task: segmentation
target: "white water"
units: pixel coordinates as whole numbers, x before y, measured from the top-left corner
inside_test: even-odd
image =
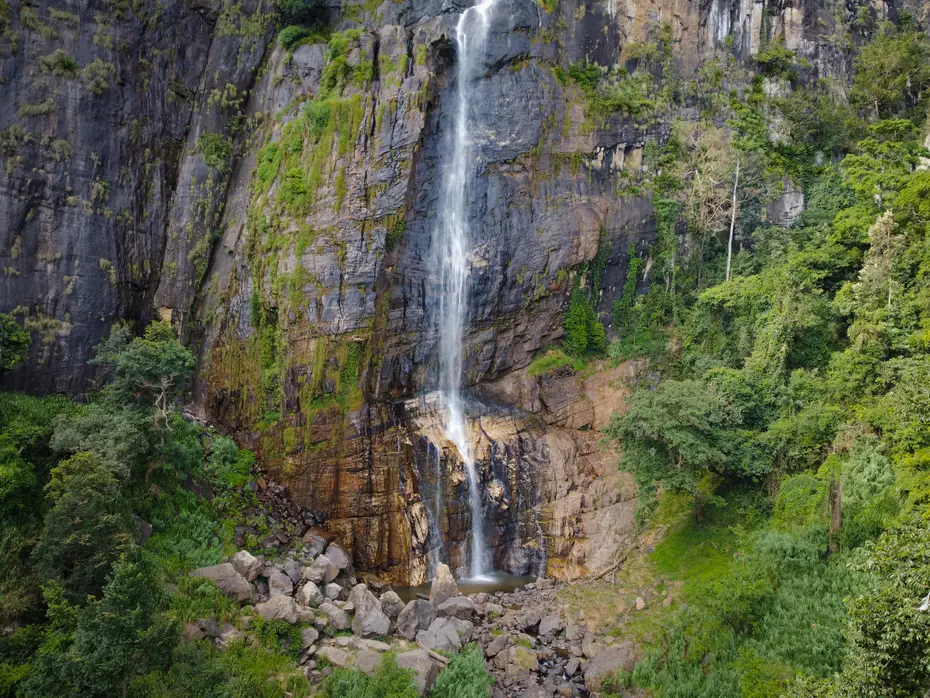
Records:
[[[468,480],[471,521],[470,577],[482,577],[488,570],[487,543],[484,528],[484,511],[478,477],[468,438],[461,396],[463,327],[466,317],[469,235],[467,216],[467,205],[475,171],[471,150],[469,107],[475,96],[475,82],[482,72],[491,10],[495,0],[485,0],[479,4],[462,12],[456,30],[457,56],[457,79],[452,131],[448,140],[436,238],[439,248],[441,289],[439,326],[440,396],[448,414],[445,430],[447,438],[454,443],[464,463]]]

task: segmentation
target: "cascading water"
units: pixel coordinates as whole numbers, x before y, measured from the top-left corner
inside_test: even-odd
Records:
[[[469,232],[467,218],[467,204],[475,169],[471,151],[469,108],[475,96],[475,82],[482,68],[491,10],[495,0],[485,0],[479,4],[462,12],[456,30],[457,58],[457,79],[452,130],[447,145],[443,183],[436,237],[439,253],[441,290],[439,320],[440,396],[447,412],[446,437],[454,443],[465,466],[468,482],[471,519],[470,576],[482,577],[488,569],[487,543],[484,528],[484,511],[477,472],[467,435],[461,394],[463,326],[466,318]]]

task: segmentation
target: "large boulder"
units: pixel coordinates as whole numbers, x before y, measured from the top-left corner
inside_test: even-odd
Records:
[[[438,614],[442,616],[459,618],[465,620],[470,620],[477,613],[477,607],[471,599],[463,596],[459,596],[448,599],[437,607]]]
[[[538,629],[538,634],[541,636],[553,635],[561,629],[561,620],[559,614],[544,616],[540,621]]]
[[[360,671],[369,675],[373,675],[377,671],[382,659],[382,655],[376,651],[369,649],[362,649],[357,652],[355,668]]]
[[[500,669],[509,674],[518,673],[529,671],[535,672],[539,671],[539,665],[536,652],[531,649],[519,646],[511,646],[496,655],[494,659],[494,664]]]
[[[304,534],[302,540],[307,549],[307,553],[309,557],[314,558],[324,552],[327,546],[334,538],[333,534],[318,527],[310,527]]]
[[[398,595],[393,591],[387,591],[380,596],[380,600],[383,612],[392,620],[396,619],[400,612],[404,609],[405,605]]]
[[[293,585],[297,585],[301,581],[302,571],[302,566],[300,562],[294,559],[288,559],[283,566],[283,571],[290,579]]]
[[[396,663],[400,668],[411,670],[414,674],[414,679],[420,695],[424,696],[430,690],[438,672],[438,668],[425,650],[418,649],[396,655]]]
[[[326,549],[325,555],[338,570],[345,570],[351,563],[351,558],[342,546],[337,543],[333,542]]]
[[[296,596],[297,602],[303,606],[315,606],[323,602],[324,596],[317,585],[315,583],[308,581],[300,587]]]
[[[264,564],[261,561],[246,550],[241,550],[233,556],[231,563],[236,571],[247,579],[247,581],[252,582],[259,576],[264,568]]]
[[[314,644],[319,637],[319,633],[314,627],[305,627],[300,630],[301,638],[301,649],[305,650]]]
[[[252,601],[253,589],[248,580],[234,568],[232,564],[227,562],[216,565],[195,569],[190,573],[192,577],[210,578],[223,593],[239,602]]]
[[[352,627],[353,633],[359,636],[379,635],[386,636],[390,631],[390,619],[384,614],[380,601],[368,589],[364,584],[358,584],[350,591],[348,602],[354,605],[355,615],[352,621]]]
[[[302,568],[302,579],[305,581],[311,581],[318,585],[325,584],[333,581],[338,575],[339,571],[325,555],[320,555],[309,566]]]
[[[605,680],[611,678],[619,671],[633,671],[636,663],[632,645],[626,644],[610,646],[598,653],[584,668],[584,676],[585,686],[591,691],[600,691]]]
[[[298,619],[298,607],[293,598],[283,595],[277,595],[271,597],[268,601],[255,605],[255,611],[263,618],[267,620],[274,620],[278,619],[283,620],[291,624],[297,623]]]
[[[435,607],[437,607],[449,599],[459,595],[458,588],[450,569],[447,565],[442,563],[437,566],[435,574],[431,584],[429,601]]]
[[[414,640],[418,632],[422,630],[427,630],[436,618],[436,611],[430,603],[420,598],[409,602],[399,614],[396,622],[397,634],[408,640]]]
[[[324,586],[323,593],[327,599],[334,600],[341,598],[346,600],[347,596],[343,587],[335,582],[332,582]]]
[[[436,618],[427,630],[422,630],[417,633],[416,638],[417,643],[429,649],[436,651],[447,651],[452,652],[460,650],[463,644],[456,628],[451,619],[445,618]]]
[[[349,668],[355,665],[355,655],[352,653],[338,647],[326,645],[320,648],[316,655],[324,658],[337,667]]]
[[[318,611],[327,619],[329,627],[336,631],[349,629],[351,624],[348,614],[343,610],[328,602],[325,602],[320,605]]]
[[[288,575],[283,571],[274,567],[269,567],[264,570],[263,575],[267,580],[269,592],[270,596],[283,595],[289,596],[293,595],[293,583]]]

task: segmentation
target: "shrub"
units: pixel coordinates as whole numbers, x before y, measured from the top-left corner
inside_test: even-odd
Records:
[[[111,63],[105,62],[98,58],[84,68],[83,72],[88,88],[93,94],[98,95],[102,94],[109,86],[110,79],[114,77],[115,73],[115,66]]]
[[[77,75],[79,71],[79,67],[76,60],[65,54],[63,50],[59,48],[52,53],[40,58],[40,67],[42,72],[51,72],[53,75],[65,77],[73,77]]]
[[[283,29],[279,34],[279,41],[286,49],[292,49],[305,39],[311,35],[311,30],[306,27],[296,25],[292,25]]]
[[[483,652],[476,645],[469,645],[453,658],[449,666],[440,673],[430,694],[431,698],[486,698],[488,694],[488,689],[493,685],[493,681],[486,668]]]
[[[392,653],[387,653],[383,657],[379,667],[372,677],[358,671],[337,668],[329,679],[323,684],[319,698],[416,698],[419,694],[411,671],[399,668]],[[461,698],[467,698],[463,693]]]
[[[208,166],[224,173],[229,169],[232,147],[230,140],[226,137],[220,134],[212,133],[207,133],[199,135],[197,147],[205,163]]]

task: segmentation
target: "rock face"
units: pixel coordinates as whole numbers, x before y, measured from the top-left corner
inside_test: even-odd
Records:
[[[0,138],[4,165],[0,178],[0,310],[13,311],[33,335],[29,362],[2,378],[2,387],[81,394],[92,385],[91,349],[116,321],[169,320],[199,356],[193,409],[258,453],[263,465],[300,505],[319,513],[328,530],[307,533],[314,555],[330,547],[335,571],[375,570],[394,583],[422,583],[427,577],[430,555],[442,552],[456,571],[466,570],[470,510],[462,463],[443,433],[435,395],[423,394],[436,385],[436,276],[432,245],[444,160],[443,145],[454,109],[454,8],[426,0],[404,0],[342,14],[338,2],[329,5],[335,25],[359,30],[334,37],[335,53],[323,42],[287,50],[278,44],[270,0],[231,2],[156,0],[105,13],[82,10],[67,18],[51,0],[38,0],[3,16],[7,44],[1,65]],[[645,122],[621,115],[591,120],[576,87],[561,80],[571,63],[586,59],[608,66],[629,62],[627,46],[652,41],[666,20],[672,32],[672,64],[686,82],[705,61],[730,55],[749,71],[760,48],[777,37],[808,61],[812,78],[848,78],[848,44],[859,10],[892,17],[900,6],[928,19],[919,0],[849,0],[838,9],[825,0],[627,0],[605,3],[562,0],[550,15],[530,0],[497,0],[473,105],[475,181],[466,212],[472,231],[463,378],[479,404],[468,421],[497,569],[572,578],[603,569],[627,543],[635,525],[635,487],[615,471],[615,457],[597,450],[595,433],[641,366],[625,365],[608,381],[581,378],[566,367],[535,376],[525,370],[532,359],[562,336],[562,319],[574,282],[594,265],[601,276],[596,310],[612,336],[611,308],[623,289],[630,252],[647,255],[656,230],[649,198],[616,192],[645,171],[644,146],[667,138],[671,119],[695,119],[697,105],[687,104]],[[788,183],[768,214],[789,222],[804,205],[795,186]],[[57,48],[76,61],[80,72],[60,75],[45,68]],[[324,585],[336,578],[329,568],[304,579]],[[331,85],[336,53],[346,75]]]

